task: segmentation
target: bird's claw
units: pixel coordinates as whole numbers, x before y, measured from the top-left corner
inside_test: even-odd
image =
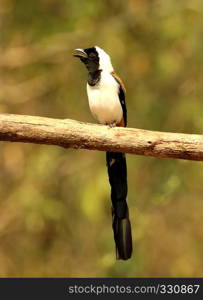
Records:
[[[116,126],[116,122],[115,122],[108,124],[109,128],[117,127]]]

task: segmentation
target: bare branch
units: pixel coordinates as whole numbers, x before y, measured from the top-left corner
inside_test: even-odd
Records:
[[[122,152],[140,155],[151,156],[162,158],[175,158],[191,160],[203,161],[203,135],[187,134],[160,132],[137,129],[115,127],[117,128],[110,128],[107,126],[85,123],[67,119],[63,120],[40,117],[32,116],[18,115],[0,114],[0,141],[23,142],[41,144],[56,145],[68,148],[108,151],[118,152]]]

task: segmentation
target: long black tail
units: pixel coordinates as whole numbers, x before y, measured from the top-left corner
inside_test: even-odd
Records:
[[[127,193],[127,170],[125,154],[121,153],[107,152],[106,155],[106,159],[108,171],[109,180],[111,187],[112,212],[113,222],[112,224],[116,249],[116,255],[117,259],[121,259],[126,260],[130,258],[132,253],[132,243],[131,226],[129,218],[128,206],[126,201]]]

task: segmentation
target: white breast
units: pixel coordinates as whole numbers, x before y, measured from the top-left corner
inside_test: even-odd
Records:
[[[110,73],[102,71],[100,80],[98,84],[94,86],[87,85],[87,91],[90,109],[92,114],[100,123],[105,124],[111,124],[115,122],[118,123],[120,122],[123,116],[122,108],[120,102],[118,94],[119,90],[119,85]]]

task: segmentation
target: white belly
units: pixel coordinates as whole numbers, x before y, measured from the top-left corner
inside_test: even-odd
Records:
[[[123,117],[123,113],[118,94],[119,85],[113,77],[108,73],[102,72],[100,82],[95,86],[90,86],[87,83],[87,91],[90,109],[92,114],[100,123],[105,124],[119,123]]]

